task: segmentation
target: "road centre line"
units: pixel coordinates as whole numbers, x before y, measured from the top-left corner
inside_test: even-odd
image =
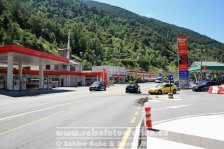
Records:
[[[128,127],[126,131],[124,136],[123,136],[122,140],[119,145],[118,149],[124,149],[127,143],[129,137],[132,131],[132,128],[130,127]]]
[[[86,101],[91,99],[83,99],[85,100],[80,100],[72,102],[70,102],[54,106],[46,108],[44,108],[36,110],[31,111],[18,114],[6,117],[0,118],[0,122],[6,120],[15,118],[30,114],[42,111],[44,111],[60,107],[72,104],[81,102]]]
[[[41,118],[37,120],[32,121],[28,123],[21,125],[12,129],[6,130],[8,131],[2,132],[0,134],[0,136],[6,134],[17,130],[24,127],[29,126],[31,125],[42,121],[55,116],[60,114],[64,112],[65,111],[59,111],[61,112],[57,112],[53,114],[51,114],[45,117]]]
[[[131,121],[132,124],[135,123],[136,119],[136,117],[134,116]]]
[[[118,149],[124,149],[127,143],[129,137],[132,131],[132,128],[130,127],[128,127],[125,133],[125,134],[122,139],[119,145]],[[138,117],[136,117],[138,114],[141,107],[139,105],[136,109],[136,111],[134,115],[137,115],[135,116],[133,116],[131,122],[130,121],[131,124],[135,123],[135,122],[137,118]]]

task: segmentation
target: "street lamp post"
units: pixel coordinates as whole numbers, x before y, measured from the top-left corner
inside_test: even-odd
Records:
[[[223,53],[219,58],[218,61],[219,63],[219,61],[224,55]]]
[[[204,79],[203,78],[202,73],[202,54],[203,50],[201,48],[200,61],[201,59],[200,70],[200,80]]]

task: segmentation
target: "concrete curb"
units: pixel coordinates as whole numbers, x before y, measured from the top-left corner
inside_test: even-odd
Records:
[[[130,149],[138,149],[140,147],[141,143],[141,137],[142,129],[141,131],[142,127],[142,124],[144,124],[144,115],[142,111],[141,115],[140,122],[137,126],[135,132],[135,133],[132,144],[132,148]]]

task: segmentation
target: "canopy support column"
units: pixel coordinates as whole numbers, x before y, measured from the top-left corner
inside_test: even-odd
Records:
[[[23,77],[22,72],[22,64],[23,63],[19,62],[19,78],[21,82]]]
[[[97,81],[99,81],[99,76],[97,74]]]
[[[22,64],[23,63],[19,62],[19,74],[20,86],[20,90],[22,90],[22,81],[23,77],[22,70]]]
[[[71,76],[69,75],[66,76],[66,82],[67,80],[66,85],[68,87],[70,87],[70,84]],[[68,63],[67,67],[67,71],[70,72],[70,65]]]
[[[7,74],[7,90],[13,90],[13,62],[14,58],[13,55],[8,55],[8,59],[7,62],[8,60]]]
[[[43,89],[44,87],[44,77],[43,70],[44,62],[41,60],[39,63],[39,89]]]
[[[198,81],[196,73],[194,71],[194,76],[197,84]]]

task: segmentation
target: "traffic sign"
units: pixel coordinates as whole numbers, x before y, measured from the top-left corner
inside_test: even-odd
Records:
[[[174,80],[173,75],[169,75],[169,81],[173,81]]]
[[[188,78],[189,76],[189,72],[187,71],[179,71],[179,78]]]

